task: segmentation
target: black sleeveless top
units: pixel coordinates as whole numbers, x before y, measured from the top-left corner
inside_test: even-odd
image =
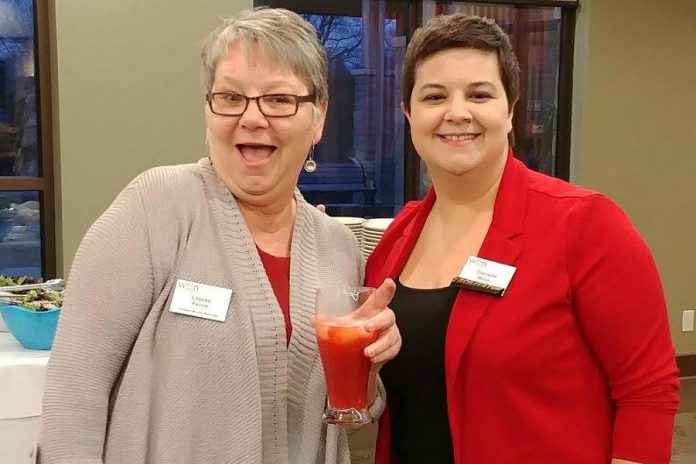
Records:
[[[402,348],[397,357],[384,365],[380,374],[386,389],[391,418],[391,448],[400,464],[432,463],[445,464],[454,462],[447,411],[444,354],[446,330],[452,306],[459,289],[453,286],[437,289],[414,289],[403,286],[397,279],[396,293],[390,305],[396,316],[397,323],[402,337]]]

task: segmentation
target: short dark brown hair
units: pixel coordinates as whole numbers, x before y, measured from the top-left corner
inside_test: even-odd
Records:
[[[457,48],[467,48],[496,53],[502,82],[510,109],[519,97],[519,64],[515,54],[509,36],[491,19],[458,13],[451,15],[441,15],[433,17],[421,28],[417,29],[408,45],[404,61],[402,80],[403,103],[410,111],[410,101],[415,81],[416,68],[428,58],[437,53],[445,50]]]

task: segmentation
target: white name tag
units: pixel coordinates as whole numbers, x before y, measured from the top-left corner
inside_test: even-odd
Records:
[[[467,261],[458,277],[453,280],[453,283],[467,289],[488,293],[500,296],[503,295],[516,271],[516,267],[503,264],[477,257],[471,256]]]
[[[179,279],[178,278],[169,311],[175,313],[208,319],[223,322],[225,321],[233,290]]]

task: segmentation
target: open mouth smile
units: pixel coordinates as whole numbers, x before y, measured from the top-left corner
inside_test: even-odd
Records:
[[[236,144],[235,146],[243,159],[245,160],[246,164],[253,167],[263,165],[271,156],[275,152],[277,148],[276,146],[256,143],[244,143],[242,144]]]

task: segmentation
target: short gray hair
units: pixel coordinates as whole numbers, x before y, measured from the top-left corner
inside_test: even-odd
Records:
[[[261,7],[243,11],[234,16],[227,18],[205,39],[202,49],[202,82],[206,91],[211,91],[218,62],[226,57],[230,46],[236,43],[240,43],[247,48],[258,45],[272,62],[290,70],[304,82],[315,96],[315,102],[324,102],[328,100],[328,63],[326,51],[320,42],[313,26],[297,14],[286,9]]]

